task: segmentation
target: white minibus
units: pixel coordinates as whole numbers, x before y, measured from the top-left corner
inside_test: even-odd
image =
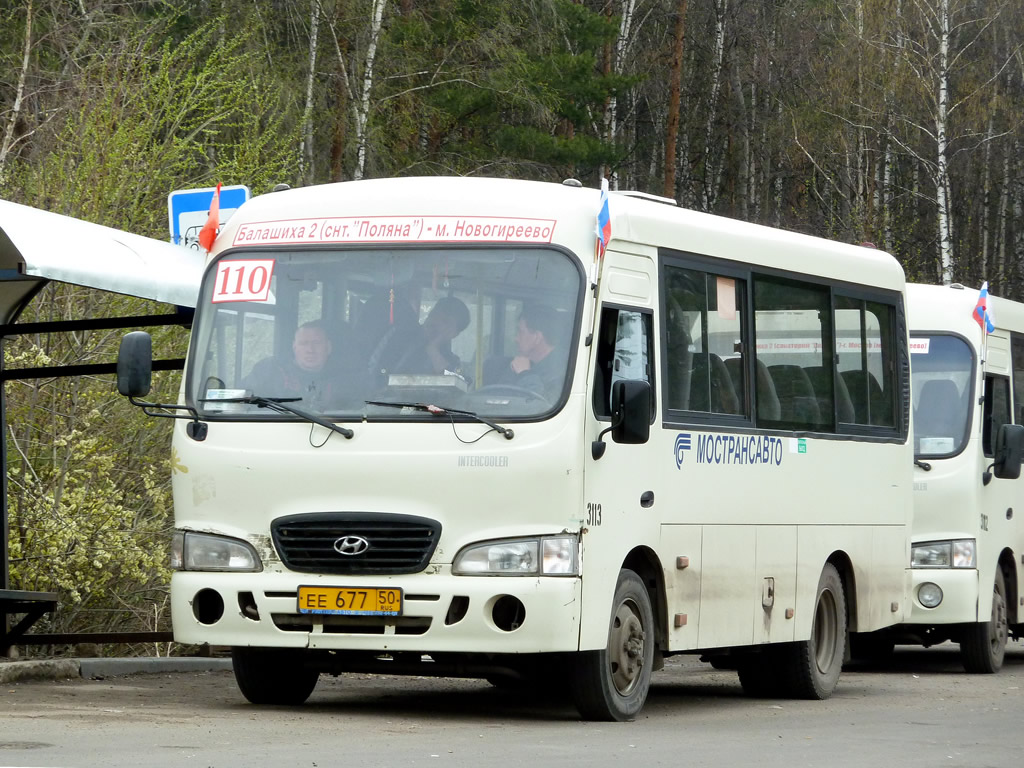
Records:
[[[476,178],[394,178],[314,186],[258,196],[237,209],[213,244],[198,301],[173,438],[175,526],[171,596],[175,640],[231,647],[237,684],[251,703],[302,703],[323,672],[469,676],[569,696],[585,719],[626,720],[641,711],[655,670],[672,654],[691,653],[736,670],[750,693],[825,699],[837,684],[849,635],[904,622],[908,591],[913,459],[910,437],[909,358],[902,268],[886,253],[680,209],[672,201],[631,193],[609,194],[607,223],[597,224],[603,194],[571,180],[563,184]],[[142,400],[149,391],[150,338],[140,331],[123,339],[118,389],[155,415],[167,409]]]
[[[959,644],[961,661],[968,672],[991,673],[1001,668],[1009,635],[1020,633],[1021,570],[1017,562],[1024,553],[1024,506],[1015,502],[1021,496],[1020,455],[1024,418],[1024,305],[990,296],[986,299],[995,330],[987,334],[973,316],[980,294],[961,285],[941,286],[908,284],[914,424],[915,465],[911,608],[907,621],[895,631],[881,633],[883,651],[896,642],[913,642],[929,646],[951,640]]]

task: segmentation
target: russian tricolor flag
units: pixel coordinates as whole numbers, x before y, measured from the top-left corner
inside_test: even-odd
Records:
[[[198,239],[201,246],[208,254],[211,250],[217,236],[220,225],[219,212],[219,199],[221,187],[221,183],[218,182],[216,189],[213,195],[207,221],[199,232]]]
[[[609,186],[607,178],[602,178],[601,183],[601,192],[599,210],[597,220],[598,256],[602,257],[610,239],[611,233],[611,227],[609,207]]]
[[[996,329],[993,323],[993,315],[988,303],[988,282],[985,281],[980,290],[978,299],[972,315],[975,320],[986,334],[991,333]]]

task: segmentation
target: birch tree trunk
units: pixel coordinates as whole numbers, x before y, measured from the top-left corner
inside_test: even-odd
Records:
[[[676,166],[677,140],[679,129],[686,15],[688,0],[678,0],[674,30],[673,54],[669,80],[670,88],[665,140],[664,168],[665,172],[663,194],[667,197],[676,198]]]
[[[367,152],[367,130],[370,105],[370,94],[373,83],[373,75],[376,52],[382,26],[382,20],[387,0],[373,0],[373,14],[364,70],[362,88],[356,116],[357,150],[357,163],[353,178],[357,180],[364,178]]]
[[[717,115],[717,107],[721,84],[724,57],[726,0],[715,0],[715,33],[713,67],[704,137],[704,180],[702,185],[701,202],[703,210],[710,211],[715,201],[716,196],[715,187],[717,183],[718,173],[712,168],[712,145],[714,138],[714,127]]]
[[[24,40],[23,47],[22,65],[19,73],[14,102],[6,125],[3,142],[0,146],[0,186],[6,179],[5,167],[7,158],[15,142],[14,132],[21,110],[30,58],[32,37],[33,1],[29,0],[27,4]]]
[[[950,27],[950,15],[949,0],[940,0],[937,9],[937,19],[939,40],[936,115],[935,119],[936,137],[936,172],[937,218],[941,272],[941,283],[947,285],[953,281],[953,225],[950,208],[949,164],[948,151],[949,65]]]
[[[300,176],[308,183],[313,183],[315,174],[314,169],[314,144],[312,113],[313,109],[313,95],[316,71],[319,20],[320,14],[320,0],[312,0],[311,7],[309,47],[309,66],[306,83],[305,104],[302,119],[302,143],[300,155]]]
[[[856,130],[856,199],[854,212],[857,216],[857,224],[863,227],[864,218],[864,210],[869,202],[867,194],[868,161],[867,142],[864,125],[858,124]],[[855,10],[857,30],[857,49],[856,96],[860,104],[865,104],[864,85],[864,70],[865,66],[862,53],[864,49],[863,42],[865,34],[864,27],[864,11],[863,0],[857,0]]]
[[[1024,220],[1024,193],[1021,182],[1022,164],[1020,159],[1022,148],[1019,141],[1015,141],[1013,146],[1016,172],[1015,179],[1011,186],[1012,192],[1012,200],[1013,220],[1015,224]],[[1012,275],[1011,271],[1024,251],[1024,227],[1014,225],[1013,234],[1012,251],[1004,263],[1006,266],[1008,275]],[[1018,299],[1022,298],[1022,293],[1018,287],[1017,295],[1012,298]]]
[[[751,144],[749,123],[751,119],[752,109],[747,108],[740,75],[738,62],[733,61],[731,68],[731,75],[732,87],[739,115],[738,124],[739,136],[737,153],[739,158],[739,166],[737,172],[737,195],[740,206],[740,219],[749,220],[749,194],[753,183],[750,170]]]
[[[982,198],[982,212],[980,224],[981,229],[980,268],[981,280],[987,279],[990,257],[991,235],[990,223],[992,218],[991,213],[992,175],[991,171],[992,153],[992,143],[990,139],[985,145],[983,165]],[[993,118],[990,114],[987,130],[987,136],[991,139],[994,131]]]
[[[631,32],[635,4],[635,0],[623,0],[619,32],[615,43],[614,52],[611,64],[611,72],[617,75],[621,73],[625,56],[625,52]],[[607,101],[603,120],[605,140],[610,144],[614,144],[618,133],[617,118],[617,96],[613,93]],[[612,171],[609,185],[611,189],[618,189],[618,171]]]
[[[1006,278],[1007,250],[1010,234],[1010,222],[1007,216],[1012,182],[1010,152],[1004,156],[1003,167],[1003,178],[996,217],[997,223],[995,237],[996,243],[994,247],[995,259],[995,273],[1001,289],[1004,295],[1010,295],[1003,282]]]

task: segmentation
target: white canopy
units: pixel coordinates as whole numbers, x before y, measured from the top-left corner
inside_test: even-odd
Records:
[[[204,263],[204,254],[165,242],[7,201],[0,200],[0,322],[9,323],[44,281],[51,280],[75,284],[182,306],[195,307]]]

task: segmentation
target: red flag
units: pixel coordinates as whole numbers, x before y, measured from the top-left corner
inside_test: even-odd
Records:
[[[221,187],[221,183],[218,183],[211,202],[208,219],[200,231],[198,238],[200,244],[209,254],[217,236],[219,225],[219,196]]]

